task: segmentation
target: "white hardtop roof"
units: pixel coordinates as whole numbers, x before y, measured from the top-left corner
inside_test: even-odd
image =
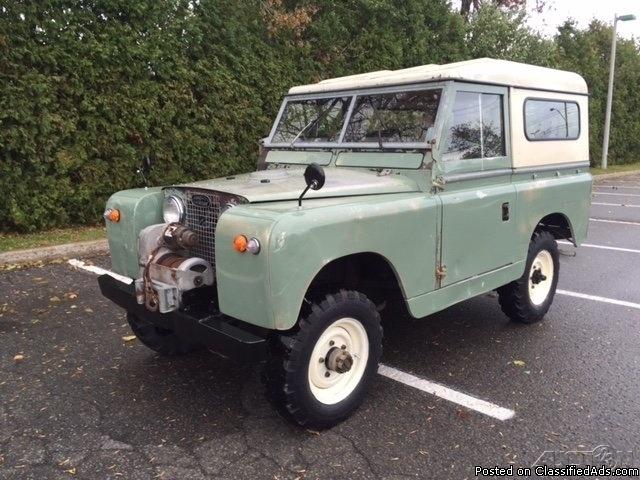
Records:
[[[289,94],[306,94],[387,86],[445,80],[455,80],[512,86],[517,87],[566,92],[581,94],[587,94],[588,90],[585,80],[577,73],[553,69],[515,62],[486,58],[441,65],[432,64],[397,70],[385,70],[324,80],[317,83],[293,87],[289,90]]]

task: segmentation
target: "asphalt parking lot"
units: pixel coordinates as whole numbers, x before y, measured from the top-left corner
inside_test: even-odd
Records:
[[[421,321],[395,317],[392,311],[386,314],[384,365],[419,379],[449,388],[447,396],[423,392],[424,382],[410,385],[379,375],[367,401],[353,417],[331,430],[316,433],[295,427],[278,417],[263,397],[258,366],[240,366],[208,353],[176,359],[161,358],[132,339],[122,311],[101,297],[94,277],[64,263],[0,274],[0,479],[98,479],[307,478],[454,479],[475,478],[474,466],[532,466],[544,452],[586,452],[605,445],[625,464],[640,465],[640,212],[640,176],[598,180],[594,190],[589,236],[586,245],[578,249],[563,243],[558,295],[545,321],[533,326],[514,325],[501,312],[494,294],[474,298]],[[469,398],[482,400],[513,415],[503,420],[490,415],[492,410],[469,408]],[[108,268],[108,258],[96,258],[91,261]]]

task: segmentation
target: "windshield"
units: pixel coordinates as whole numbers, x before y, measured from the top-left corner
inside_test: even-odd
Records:
[[[424,144],[427,140],[427,131],[434,126],[442,91],[441,87],[419,90],[413,90],[385,93],[376,93],[335,97],[294,100],[286,100],[285,107],[269,143],[277,145],[300,146],[312,144],[328,147],[332,144],[356,147],[383,147],[394,144],[399,147]],[[351,102],[355,103],[350,111]],[[344,138],[340,138],[344,129]]]
[[[288,101],[272,139],[272,143],[282,143],[337,142],[340,136],[347,112],[352,99],[351,97],[328,98]]]
[[[373,142],[384,143],[390,142],[403,143],[417,143],[426,141],[426,131],[434,125],[440,98],[440,90],[428,90],[424,91],[400,92],[358,96],[353,113],[350,118],[344,141],[346,143],[360,142],[369,143]]]

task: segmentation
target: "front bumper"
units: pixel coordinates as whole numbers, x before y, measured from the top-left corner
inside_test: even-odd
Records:
[[[141,318],[146,320],[161,328],[173,330],[177,335],[187,339],[196,340],[212,350],[237,361],[256,361],[263,360],[266,356],[266,334],[259,332],[240,321],[221,314],[193,314],[182,311],[177,311],[166,313],[151,312],[142,305],[137,303],[133,284],[126,284],[105,273],[97,278],[102,294],[119,306]]]

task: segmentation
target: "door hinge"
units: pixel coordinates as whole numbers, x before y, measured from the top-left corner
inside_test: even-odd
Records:
[[[436,268],[436,277],[439,282],[440,282],[446,277],[447,273],[447,269],[446,265],[439,264]]]

